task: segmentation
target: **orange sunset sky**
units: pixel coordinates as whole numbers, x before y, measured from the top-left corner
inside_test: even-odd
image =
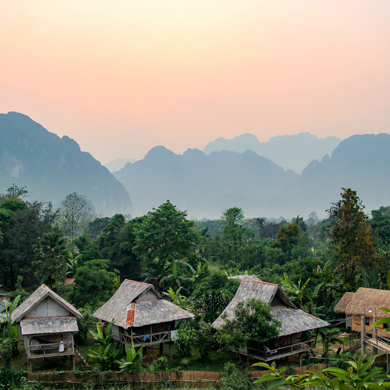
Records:
[[[26,114],[52,132],[74,138],[82,148],[103,163],[119,158],[142,158],[149,149],[161,144],[179,154],[190,147],[201,148],[217,137],[231,138],[246,132],[254,134],[263,142],[276,135],[293,134],[307,131],[320,137],[334,135],[345,138],[353,134],[390,132],[390,1],[386,0],[157,0],[80,0],[76,1],[44,0],[19,0],[0,2],[0,112],[17,111]]]

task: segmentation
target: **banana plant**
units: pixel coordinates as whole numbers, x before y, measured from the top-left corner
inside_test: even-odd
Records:
[[[99,364],[101,370],[106,371],[111,370],[117,367],[118,361],[122,354],[120,347],[119,349],[116,342],[105,345],[100,345],[96,351],[90,349],[88,356]]]
[[[93,338],[101,344],[103,345],[107,345],[111,343],[113,335],[111,333],[112,322],[108,323],[103,333],[101,326],[98,324],[96,324],[97,332],[90,330],[89,331]]]
[[[144,346],[141,347],[137,352],[135,348],[134,349],[134,345],[132,342],[131,346],[127,344],[125,345],[125,349],[126,353],[125,358],[120,360],[119,363],[120,372],[128,372],[135,371],[139,370],[143,359],[143,350]]]

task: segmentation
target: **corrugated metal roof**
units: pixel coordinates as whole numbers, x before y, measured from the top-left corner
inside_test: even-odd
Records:
[[[279,298],[282,304],[271,308],[272,311],[282,323],[282,327],[280,331],[280,336],[296,333],[307,330],[329,326],[328,323],[308,314],[297,308],[288,298],[279,285],[264,282],[248,281],[243,281],[232,300],[219,317],[214,322],[212,325],[215,328],[220,328],[225,323],[223,316],[230,320],[234,319],[234,311],[239,303],[252,298],[258,300],[260,299],[271,305],[272,301],[276,298]]]
[[[76,318],[68,316],[66,317],[57,317],[39,318],[27,319],[20,321],[21,333],[23,336],[34,335],[66,333],[74,333],[78,332],[78,327]]]
[[[11,315],[11,319],[12,323],[20,321],[24,316],[41,302],[48,297],[49,297],[68,310],[70,313],[79,318],[83,318],[83,316],[79,313],[77,309],[50,289],[50,288],[43,284],[39,287],[18,307],[14,311]]]
[[[111,298],[92,315],[99,319],[108,322],[112,322],[116,325],[123,328],[127,328],[131,326],[137,327],[183,319],[193,318],[193,315],[177,306],[162,299],[151,284],[137,282],[129,280],[125,280]],[[158,299],[134,303],[138,298],[148,291],[153,291]]]

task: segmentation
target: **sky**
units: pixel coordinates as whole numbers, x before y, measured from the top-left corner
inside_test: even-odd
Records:
[[[59,136],[68,135],[79,143],[82,150],[89,152],[102,163],[121,158],[142,158],[153,146],[162,145],[179,154],[191,147],[202,149],[207,143],[219,137],[231,138],[247,132],[255,134],[261,142],[275,136],[309,131],[319,137],[335,136],[346,138],[353,134],[390,132],[390,2],[386,0],[143,0],[33,0],[0,2],[0,112],[16,111],[25,114]]]

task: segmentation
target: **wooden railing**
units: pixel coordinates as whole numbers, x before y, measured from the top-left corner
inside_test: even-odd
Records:
[[[150,345],[173,341],[172,340],[170,331],[164,331],[166,332],[153,333],[141,335],[134,335],[130,336],[123,333],[121,335],[121,342],[129,344],[134,343],[134,346]]]
[[[316,340],[312,339],[307,341],[306,341],[272,349],[267,348],[263,349],[258,349],[249,347],[249,353],[251,357],[261,359],[259,360],[268,361],[273,360],[285,356],[287,356],[310,350],[314,348]],[[247,355],[248,351],[244,348],[240,348],[238,353],[242,354]]]
[[[63,343],[64,351],[60,353],[60,345],[62,345],[62,343],[49,343],[45,344],[43,343],[31,345],[29,347],[30,354],[30,358],[37,357],[48,356],[52,355],[52,356],[72,354],[73,353],[72,342],[65,342]]]

